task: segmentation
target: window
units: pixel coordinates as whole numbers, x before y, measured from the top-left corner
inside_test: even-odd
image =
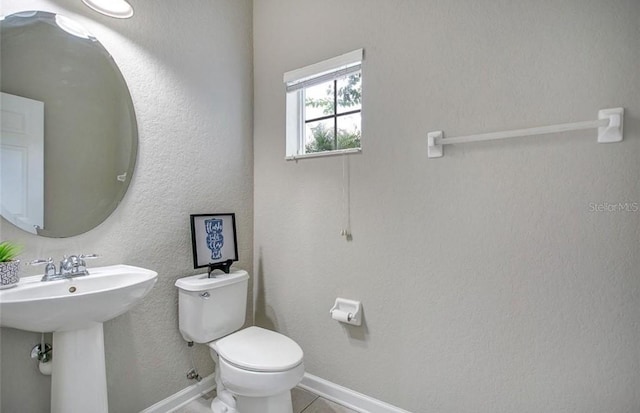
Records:
[[[287,92],[286,103],[286,159],[294,159],[305,157],[330,155],[353,152],[360,152],[361,144],[362,77],[361,64],[363,51],[361,49],[309,66],[285,73],[284,78]]]

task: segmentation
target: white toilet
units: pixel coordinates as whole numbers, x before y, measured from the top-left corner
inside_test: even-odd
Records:
[[[303,352],[298,344],[284,335],[258,327],[251,327],[235,332],[244,324],[246,308],[248,273],[242,270],[234,270],[229,274],[221,274],[208,279],[207,273],[178,279],[175,284],[179,289],[179,329],[184,339],[190,342],[207,343],[216,366],[217,396],[212,403],[212,412],[217,413],[292,413],[291,389],[297,385],[304,375]]]

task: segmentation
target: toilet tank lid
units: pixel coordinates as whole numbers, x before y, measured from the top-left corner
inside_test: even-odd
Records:
[[[218,274],[214,277],[208,278],[208,273],[201,274],[180,278],[175,282],[175,286],[182,290],[195,292],[196,291],[204,291],[225,286],[246,280],[250,277],[249,276],[246,270],[232,269],[229,274]]]
[[[223,359],[241,368],[253,371],[260,371],[264,372],[289,370],[299,365],[303,358],[303,352],[299,345],[292,339],[276,332],[253,326],[239,331],[209,344]]]

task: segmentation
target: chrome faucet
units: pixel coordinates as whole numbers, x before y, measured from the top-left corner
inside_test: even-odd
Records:
[[[78,273],[78,269],[79,261],[78,256],[74,255],[68,256],[68,258],[65,254],[60,262],[59,267],[59,275],[69,275]],[[84,275],[83,273],[79,275]]]
[[[95,254],[86,255],[77,255],[63,256],[63,257],[59,264],[59,272],[56,272],[56,268],[52,258],[50,257],[46,260],[40,259],[29,262],[30,265],[39,265],[46,264],[45,267],[44,275],[41,281],[50,281],[77,277],[87,275],[89,275],[85,260],[98,258],[99,256]]]

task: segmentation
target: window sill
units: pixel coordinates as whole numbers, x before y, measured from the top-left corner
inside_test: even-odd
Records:
[[[303,159],[312,158],[324,157],[344,155],[349,154],[358,154],[362,152],[362,148],[350,148],[348,149],[336,150],[320,152],[309,153],[305,154],[293,155],[289,155],[285,157],[285,160],[290,161],[295,161]]]

